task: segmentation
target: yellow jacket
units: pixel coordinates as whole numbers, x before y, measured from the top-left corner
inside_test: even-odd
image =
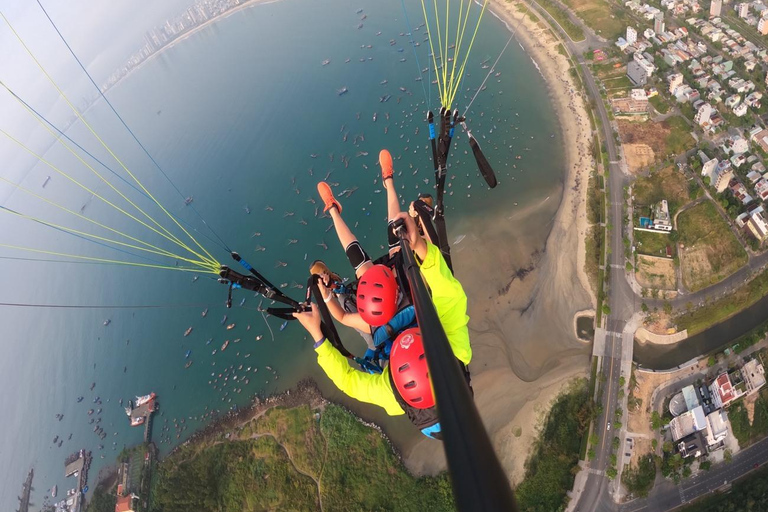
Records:
[[[427,254],[420,268],[425,281],[430,289],[433,302],[454,354],[459,360],[468,365],[472,356],[467,325],[469,318],[467,314],[467,297],[460,283],[451,273],[439,249],[427,242],[428,249]],[[405,412],[396,401],[387,370],[380,374],[372,374],[361,371],[350,366],[349,360],[338,352],[327,339],[316,348],[319,364],[337,387],[347,395],[360,401],[377,405],[385,409],[389,415],[401,415]]]

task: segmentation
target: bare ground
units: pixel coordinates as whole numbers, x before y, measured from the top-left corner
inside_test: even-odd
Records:
[[[653,149],[649,146],[645,144],[633,144],[625,143],[623,147],[629,171],[634,174],[637,174],[655,161],[655,155]]]
[[[673,259],[667,258],[663,258],[644,255],[638,255],[638,269],[635,275],[639,284],[645,288],[667,290],[677,290],[677,285],[676,273]]]

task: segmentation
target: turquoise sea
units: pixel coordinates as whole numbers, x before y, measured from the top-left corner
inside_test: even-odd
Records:
[[[343,275],[352,275],[328,219],[316,217],[316,183],[327,176],[337,192],[359,186],[351,197],[342,199],[345,217],[371,253],[378,254],[385,243],[385,201],[377,164],[379,149],[388,148],[396,159],[397,183],[405,200],[432,188],[433,177],[425,117],[428,99],[438,109],[436,88],[425,96],[419,74],[400,2],[287,0],[244,8],[212,23],[151,59],[109,91],[108,97],[183,194],[224,241],[290,295],[300,299],[305,291],[291,286],[306,283],[308,263],[320,257]],[[280,320],[263,318],[256,310],[260,300],[248,292],[235,291],[233,309],[225,310],[226,289],[211,276],[148,268],[3,260],[1,303],[120,306],[112,309],[1,307],[0,397],[0,510],[13,510],[28,468],[35,467],[33,510],[39,510],[49,489],[58,483],[60,497],[73,485],[63,478],[63,459],[82,447],[95,453],[91,480],[123,447],[142,441],[143,429],[130,427],[119,401],[155,391],[163,411],[155,418],[153,434],[164,454],[210,420],[206,413],[248,403],[252,396],[282,391],[306,376],[315,377],[329,397],[344,400],[318,371],[309,342],[298,324],[279,332]],[[464,135],[457,136],[451,159],[451,195],[446,197],[450,237],[458,238],[450,223],[472,213],[493,219],[494,212],[534,203],[560,190],[563,173],[561,139],[543,79],[526,53],[513,41],[469,113],[469,124],[498,173],[500,185],[491,192],[480,178]],[[235,266],[217,240],[144,155],[101,100],[84,115],[93,128],[168,211],[196,229],[190,233],[220,262]],[[12,175],[24,174],[21,185],[49,200],[99,222],[169,250],[172,245],[42,163],[18,157]],[[1,243],[78,255],[155,264],[4,212],[0,217]],[[485,16],[475,41],[458,103],[461,110],[487,73],[481,63],[495,60],[510,34],[495,17]],[[25,193],[1,185],[2,205],[38,219],[107,237],[109,232]],[[130,210],[128,203],[49,137],[44,158],[100,195]],[[405,419],[389,419],[375,408],[347,402],[365,417],[378,422],[403,447],[418,436]],[[92,164],[118,189],[169,230],[181,233],[164,213],[109,171]],[[66,132],[127,180],[131,180],[79,121]],[[424,29],[412,31],[421,68],[428,66]],[[0,247],[2,257],[51,258],[58,257]],[[406,2],[413,30],[421,23],[420,3]],[[108,436],[101,441],[89,419],[97,417]],[[346,332],[349,349],[361,350],[362,339]],[[236,327],[228,332],[220,322],[225,313]],[[146,255],[173,268],[174,259]],[[225,339],[233,340],[225,352],[219,350]],[[52,443],[55,435],[64,440],[61,448]],[[185,370],[187,349],[193,364]],[[13,146],[4,138],[1,149]]]

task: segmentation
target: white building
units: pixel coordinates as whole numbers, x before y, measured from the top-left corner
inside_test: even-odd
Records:
[[[628,26],[626,30],[626,40],[629,45],[636,43],[637,39],[637,31],[632,27]]]
[[[685,437],[695,432],[703,430],[707,427],[703,407],[699,406],[694,409],[672,419],[669,425],[673,440],[676,442]]]
[[[712,0],[710,7],[710,17],[719,17],[721,14],[722,4],[722,0]]]
[[[738,14],[742,19],[746,19],[749,15],[749,4],[746,2],[744,2],[738,5]]]
[[[700,106],[695,116],[694,121],[701,126],[708,124],[712,115],[715,111],[712,106],[707,103]]]
[[[668,77],[669,86],[669,90],[670,94],[675,94],[676,90],[681,86],[682,86],[684,77],[681,73],[675,73]]]
[[[706,438],[708,446],[713,446],[725,440],[727,436],[728,427],[727,426],[727,415],[723,409],[719,409],[706,416],[707,429],[706,430]]]
[[[768,34],[768,20],[765,18],[761,18],[758,22],[757,29],[760,34],[764,35]]]
[[[659,34],[663,33],[665,29],[664,18],[663,13],[660,12],[655,15],[654,20],[654,28],[653,28],[656,33]]]

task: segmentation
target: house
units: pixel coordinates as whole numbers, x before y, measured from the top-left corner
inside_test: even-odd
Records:
[[[738,105],[741,101],[741,97],[737,94],[733,94],[727,98],[726,99],[724,103],[726,107],[731,108],[733,108]]]
[[[732,179],[728,185],[734,196],[741,201],[743,205],[746,205],[754,200],[748,193],[746,187],[737,179]]]
[[[714,184],[717,178],[716,170],[719,163],[717,159],[713,159],[706,161],[703,166],[701,173],[702,177],[709,177],[710,181],[710,184]]]
[[[737,155],[745,153],[749,150],[749,145],[747,140],[743,137],[739,135],[730,137],[730,145],[729,150]]]
[[[696,431],[682,439],[677,443],[677,449],[683,458],[692,457],[697,458],[706,455],[706,445],[704,437],[700,431]]]
[[[719,409],[706,416],[707,427],[706,431],[706,437],[707,443],[710,448],[722,442],[726,439],[728,431],[727,416],[723,409]]]
[[[672,226],[667,202],[665,199],[653,206],[653,223],[652,228],[661,231],[672,231]]]
[[[648,99],[648,97],[644,89],[632,89],[630,95],[632,100],[639,101],[644,101]]]
[[[714,109],[707,102],[698,109],[698,110],[694,118],[694,121],[701,126],[709,124],[710,119],[714,111]]]
[[[768,129],[763,129],[751,136],[751,138],[763,151],[768,152]]]
[[[743,103],[733,108],[733,112],[735,116],[740,117],[744,116],[747,112],[747,105]]]
[[[735,155],[730,158],[730,160],[734,168],[738,169],[746,160],[746,158],[743,153],[738,155]]]
[[[747,395],[755,392],[765,385],[766,381],[764,367],[756,358],[746,362],[742,368],[741,373],[747,385]]]
[[[676,442],[681,440],[689,435],[702,430],[706,428],[706,421],[702,406],[698,406],[692,410],[684,413],[672,419],[669,425],[673,440]]]
[[[727,372],[722,372],[709,387],[713,399],[713,403],[717,409],[725,407],[740,396],[734,389],[731,383],[730,378]]]
[[[115,508],[115,512],[135,512],[136,510],[133,505],[135,495],[131,494],[126,496],[119,496],[116,503]]]
[[[627,68],[627,72],[626,74],[634,86],[639,87],[646,85],[648,77],[645,70],[634,60],[628,63]]]
[[[760,199],[764,201],[768,200],[768,182],[761,176],[760,180],[756,182],[754,188],[755,192]]]

